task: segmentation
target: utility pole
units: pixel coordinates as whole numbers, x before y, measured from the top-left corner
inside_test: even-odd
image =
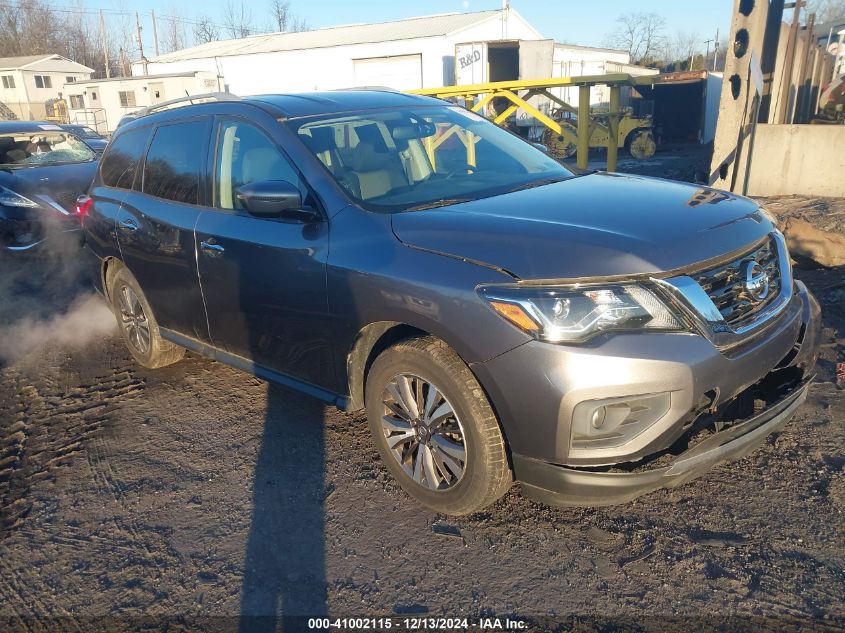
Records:
[[[99,12],[99,21],[101,44],[103,50],[105,70],[105,75],[107,79],[111,77],[108,50],[108,43],[105,28],[105,24],[102,9]]]
[[[143,72],[144,76],[148,74],[147,61],[144,55],[143,48],[142,35],[141,37],[142,30],[141,26],[138,12],[136,12],[136,30],[139,49],[141,63],[142,63]]]
[[[713,68],[713,72],[716,72],[717,68],[717,64],[719,45],[719,30],[717,27],[714,43],[714,53]]]
[[[159,57],[159,44],[157,36],[157,26],[155,12],[153,8],[151,11],[152,27],[153,31],[154,45],[155,55]]]
[[[706,51],[704,59],[704,68],[706,71],[707,64],[707,60],[709,57],[709,53],[710,43],[714,41],[715,40],[707,39],[709,40],[705,40],[706,47]]]

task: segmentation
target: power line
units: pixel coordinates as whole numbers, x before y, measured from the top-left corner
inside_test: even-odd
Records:
[[[135,12],[116,9],[93,9],[71,8],[66,5],[56,5],[45,2],[43,4],[53,12],[66,14],[77,15],[99,16],[101,10],[106,15],[133,17]],[[160,16],[164,19],[194,26],[207,25],[221,29],[228,30],[229,26],[221,23],[213,22],[206,20],[195,20],[172,14]],[[21,0],[0,0],[0,7],[4,6],[21,9],[27,8],[27,4]],[[255,34],[257,29],[249,29],[250,34]],[[148,12],[141,12],[145,15],[152,15],[152,11]]]

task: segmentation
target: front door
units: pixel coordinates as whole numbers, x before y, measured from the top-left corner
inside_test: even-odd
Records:
[[[138,281],[152,308],[159,326],[202,341],[208,341],[208,327],[197,274],[194,230],[199,214],[199,204],[203,202],[203,178],[212,118],[202,117],[158,126],[155,130],[143,165],[140,181],[126,196],[116,218],[116,228],[123,261]]]
[[[196,228],[199,275],[208,315],[211,337],[215,346],[264,367],[322,387],[332,385],[326,281],[326,263],[328,252],[328,224],[324,222],[307,224],[253,217],[243,208],[236,196],[237,188],[248,183],[266,180],[285,180],[298,185],[307,201],[309,193],[297,172],[270,133],[252,123],[233,118],[219,120],[216,127],[216,153],[213,170],[213,210],[203,210]]]

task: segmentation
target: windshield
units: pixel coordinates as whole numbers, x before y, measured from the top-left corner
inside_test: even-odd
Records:
[[[520,189],[556,182],[574,176],[571,172],[536,148],[474,113],[456,106],[441,106],[367,112],[337,117],[291,121],[300,138],[348,193],[367,208],[380,211],[398,211],[431,208],[488,197]]]
[[[88,127],[82,126],[72,128],[72,130],[79,138],[86,139],[97,139],[102,138],[99,134],[92,129]]]
[[[0,164],[8,166],[15,165],[19,166],[85,162],[95,159],[95,153],[76,136],[65,131],[52,131],[44,130],[36,133],[10,133],[0,134]]]

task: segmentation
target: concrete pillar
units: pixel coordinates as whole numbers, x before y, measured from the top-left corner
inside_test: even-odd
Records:
[[[760,118],[763,122],[768,120],[773,94],[777,83],[775,70],[779,55],[779,43],[785,0],[770,0],[763,46],[762,57],[760,61],[764,82],[764,89],[760,107]]]
[[[750,62],[753,54],[757,60],[762,60],[769,8],[768,2],[760,0],[735,0],[719,110],[719,116],[714,143],[714,152],[711,164],[709,181],[714,187],[742,192],[744,182],[750,124],[755,108],[754,98],[755,92],[751,81]]]

